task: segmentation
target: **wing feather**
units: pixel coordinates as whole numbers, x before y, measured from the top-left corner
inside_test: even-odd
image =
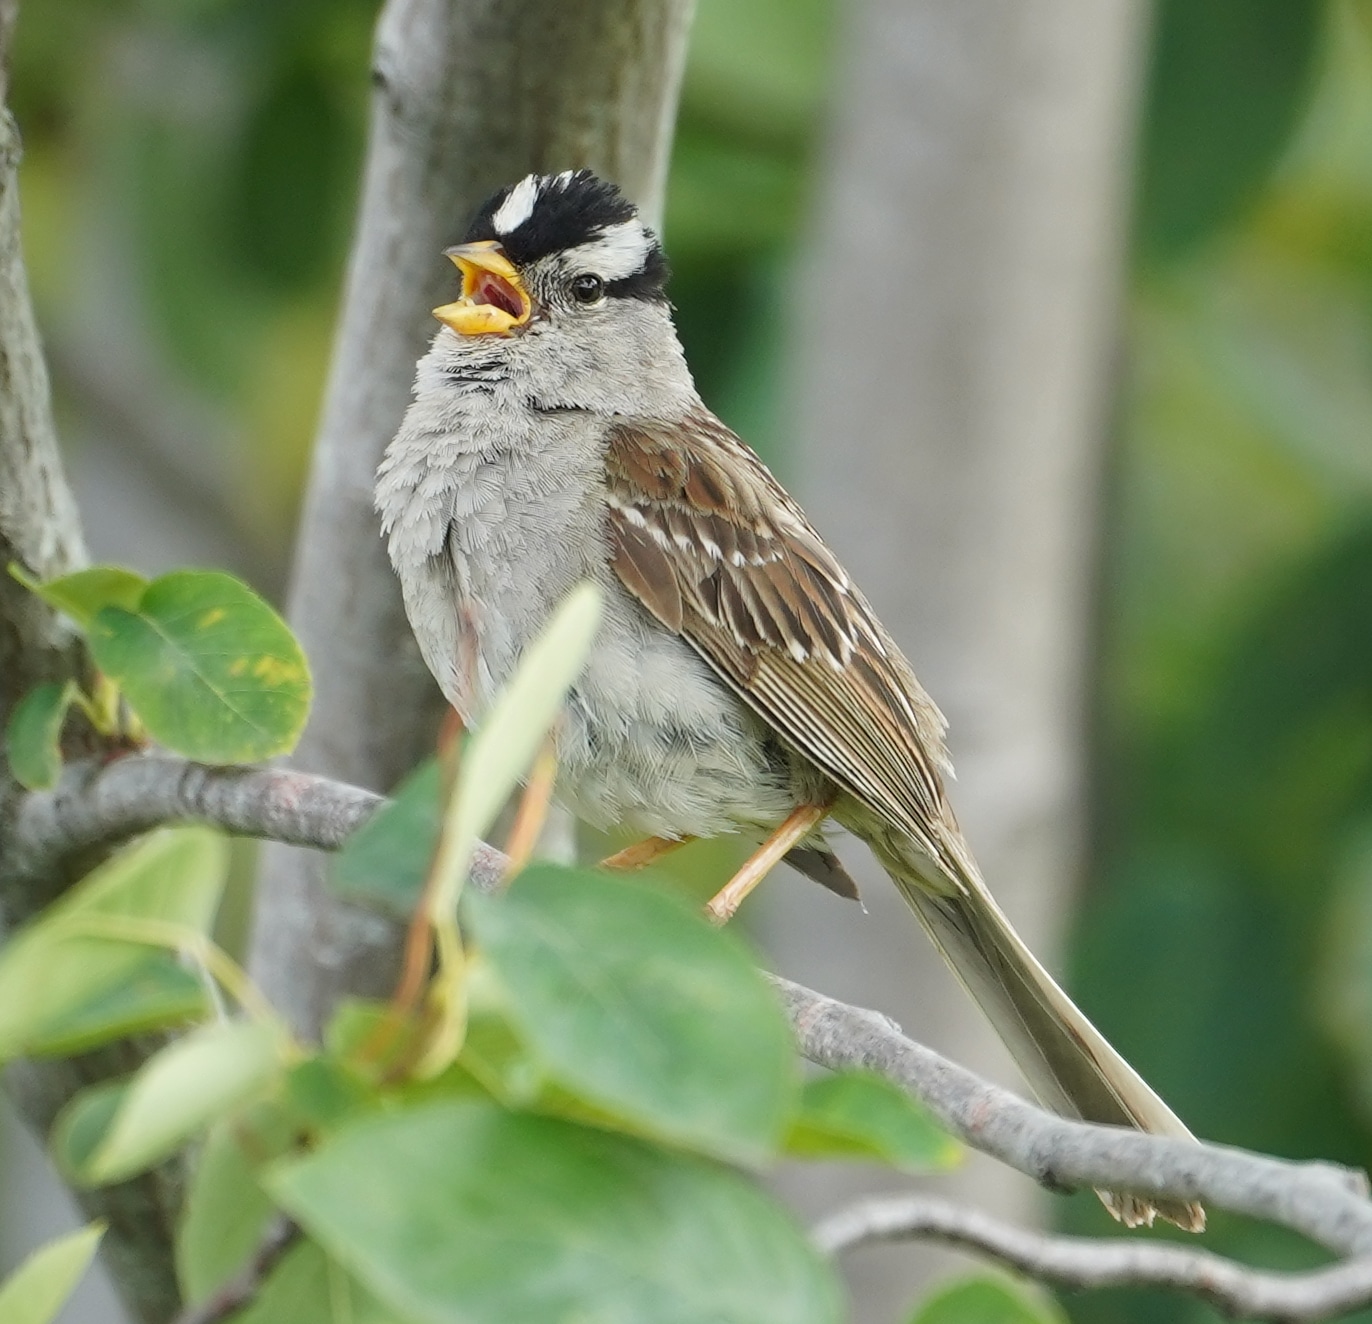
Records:
[[[947,766],[942,716],[915,679],[911,668],[804,514],[750,449],[702,407],[681,423],[634,422],[613,429],[606,456],[612,565],[624,585],[662,624],[686,638],[722,676],[784,739],[851,795],[915,838],[934,859],[944,858],[947,814],[939,772]]]

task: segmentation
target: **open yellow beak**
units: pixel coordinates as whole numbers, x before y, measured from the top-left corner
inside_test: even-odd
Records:
[[[461,271],[463,280],[461,297],[456,301],[432,310],[435,317],[458,334],[469,336],[488,334],[510,335],[513,329],[526,323],[531,315],[532,303],[515,268],[496,241],[481,241],[447,248],[444,253]]]

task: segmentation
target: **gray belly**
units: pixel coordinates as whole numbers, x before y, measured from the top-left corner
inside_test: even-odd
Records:
[[[637,835],[709,837],[745,828],[771,829],[795,807],[789,767],[754,714],[722,683],[688,644],[662,630],[616,583],[608,585],[606,619],[582,678],[570,696],[558,743],[560,794],[574,814],[597,828],[622,827]]]
[[[433,560],[421,577],[402,577],[410,615],[425,658],[448,698],[467,722],[476,725],[513,673],[521,653],[571,587],[582,577],[596,578],[605,592],[605,616],[581,678],[571,691],[558,732],[558,798],[579,818],[593,826],[644,835],[709,837],[744,829],[775,827],[796,804],[791,769],[762,724],[684,640],[663,630],[621,586],[602,559],[550,570],[534,555],[515,572],[510,561],[483,559],[480,571],[458,556]]]

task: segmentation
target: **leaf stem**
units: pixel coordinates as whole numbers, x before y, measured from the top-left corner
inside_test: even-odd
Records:
[[[535,761],[518,807],[506,845],[506,851],[509,861],[504,877],[506,883],[513,879],[529,862],[546,821],[557,774],[556,744],[550,735]]]

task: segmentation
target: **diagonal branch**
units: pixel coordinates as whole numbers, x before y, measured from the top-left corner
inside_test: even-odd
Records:
[[[1329,1163],[1288,1161],[1229,1147],[1149,1135],[1120,1128],[1080,1123],[1047,1112],[904,1036],[894,1022],[876,1012],[853,1007],[783,979],[774,977],[806,1058],[830,1069],[861,1067],[880,1073],[920,1099],[946,1129],[974,1147],[1057,1191],[1094,1187],[1123,1189],[1140,1195],[1199,1201],[1290,1227],[1340,1255],[1372,1253],[1372,1206],[1364,1173]]]
[[[827,1254],[839,1254],[866,1245],[914,1240],[934,1241],[978,1253],[1039,1281],[1070,1290],[1134,1286],[1183,1292],[1203,1297],[1229,1315],[1247,1320],[1320,1321],[1372,1304],[1372,1257],[1364,1255],[1337,1265],[1302,1273],[1275,1273],[1252,1269],[1206,1251],[1140,1240],[1051,1237],[1016,1227],[982,1212],[936,1198],[901,1197],[862,1201],[826,1219],[811,1232],[815,1243]]]
[[[1048,1113],[904,1036],[891,1020],[873,1011],[855,1008],[784,979],[774,978],[804,1056],[826,1068],[865,1067],[886,1076],[923,1102],[946,1128],[969,1144],[1054,1189],[1102,1186],[1157,1197],[1195,1200],[1290,1227],[1341,1256],[1372,1256],[1372,1206],[1363,1174],[1328,1163],[1291,1162],[1229,1147],[1193,1143],[1072,1121]],[[164,755],[71,767],[57,791],[28,794],[15,817],[16,860],[25,867],[60,871],[62,862],[151,826],[149,806],[156,806],[160,821],[203,821],[241,833],[332,850],[381,803],[373,794],[317,776],[264,768],[208,768]],[[472,877],[475,886],[498,887],[506,860],[501,852],[486,846]]]
[[[238,835],[329,851],[338,848],[384,801],[375,793],[316,775],[269,767],[212,767],[167,755],[130,755],[112,762],[92,760],[69,765],[56,789],[25,794],[12,817],[5,855],[0,860],[0,889],[66,875],[95,848],[109,848],[162,824],[204,822]],[[498,882],[506,862],[502,852],[483,846],[472,873],[477,886]]]

